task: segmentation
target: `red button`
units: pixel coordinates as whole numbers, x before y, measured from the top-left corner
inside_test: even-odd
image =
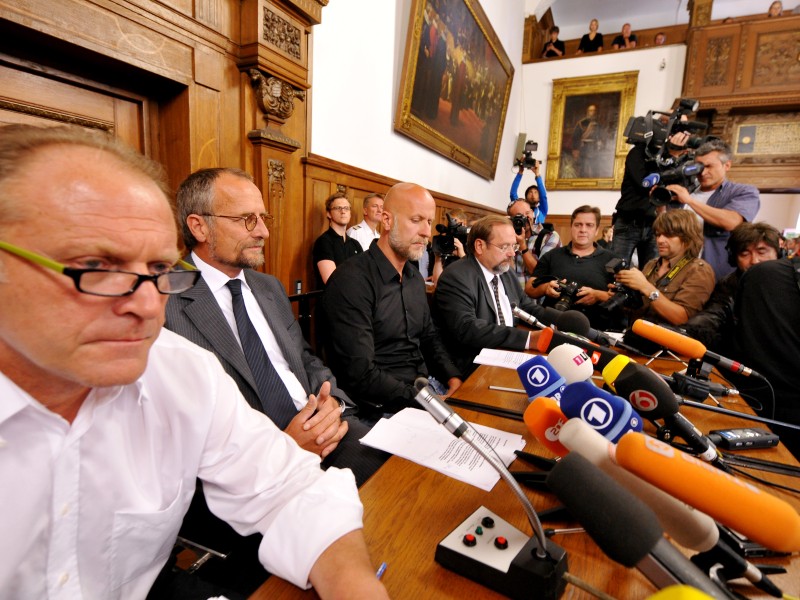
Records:
[[[463,538],[463,542],[466,546],[471,547],[475,546],[477,542],[476,538],[474,535],[470,534],[465,534]]]
[[[499,549],[506,549],[508,546],[508,542],[506,538],[501,536],[498,536],[494,541],[494,545]]]

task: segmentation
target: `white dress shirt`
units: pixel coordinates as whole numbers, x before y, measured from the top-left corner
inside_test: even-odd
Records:
[[[514,318],[510,301],[505,291],[501,276],[488,269],[479,261],[477,261],[481,269],[489,287],[491,297],[496,309],[502,311],[504,321],[506,326],[514,326]],[[492,280],[496,275],[498,278],[498,293],[500,300],[500,307],[497,307],[494,298],[494,294]],[[526,347],[530,347],[530,334],[529,332]],[[496,318],[496,324],[500,325],[499,314]]]
[[[171,551],[183,517],[193,496],[196,476],[203,480],[209,508],[243,534],[264,533],[258,556],[268,571],[306,588],[310,569],[326,547],[343,535],[361,527],[362,508],[351,471],[332,468],[322,472],[317,456],[302,450],[262,414],[249,407],[214,355],[164,328],[151,349],[145,373],[133,384],[91,390],[72,424],[45,408],[0,372],[0,585],[0,596],[12,598],[144,598]]]
[[[360,243],[364,251],[368,250],[373,240],[380,238],[380,233],[377,229],[373,230],[365,220],[363,220],[359,225],[351,227],[346,231],[346,235],[354,239]]]
[[[301,409],[307,404],[308,398],[302,385],[291,369],[260,306],[241,271],[236,279],[240,280],[246,310],[251,321],[263,344],[273,366],[289,392],[297,409]],[[214,267],[207,264],[193,252],[192,258],[196,267],[202,272],[203,278],[214,296],[235,336],[241,348],[239,336],[232,305],[232,298],[230,290],[226,284],[231,278]]]

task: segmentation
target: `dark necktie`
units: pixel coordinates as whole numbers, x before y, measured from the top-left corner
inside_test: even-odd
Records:
[[[505,326],[505,321],[503,313],[501,309],[499,294],[499,276],[495,275],[491,281],[495,300],[497,313],[500,325]]]
[[[270,360],[262,342],[247,313],[241,289],[241,281],[237,279],[231,279],[226,285],[231,290],[233,310],[239,336],[245,357],[257,386],[263,410],[281,430],[285,429],[291,420],[298,412],[287,389]]]

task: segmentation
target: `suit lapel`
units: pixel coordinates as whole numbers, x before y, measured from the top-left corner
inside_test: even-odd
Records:
[[[486,280],[484,273],[478,261],[474,256],[470,256],[470,260],[477,277],[477,282],[485,303],[493,315],[494,318],[494,322],[497,322],[497,309],[495,304],[493,292],[490,288],[490,286]]]
[[[217,354],[233,366],[240,375],[256,390],[256,385],[241,348],[210,289],[202,277],[195,286],[180,295],[181,299],[188,302],[183,309],[185,315],[203,335]]]

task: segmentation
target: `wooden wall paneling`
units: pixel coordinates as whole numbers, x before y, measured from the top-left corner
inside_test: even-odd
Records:
[[[690,31],[689,56],[684,81],[684,96],[694,97],[722,96],[731,94],[734,90],[736,69],[739,55],[741,26],[737,24],[731,24],[706,29]]]
[[[742,60],[737,71],[736,92],[758,94],[780,93],[793,90],[795,97],[800,86],[800,68],[798,68],[798,57],[800,57],[800,16],[785,18],[769,19],[744,24],[742,36]]]
[[[159,104],[159,127],[158,131],[159,151],[158,158],[166,170],[169,183],[172,189],[176,190],[178,186],[192,171],[192,140],[191,115],[195,104],[194,100],[195,90],[191,87],[185,87],[175,94],[162,100]]]

